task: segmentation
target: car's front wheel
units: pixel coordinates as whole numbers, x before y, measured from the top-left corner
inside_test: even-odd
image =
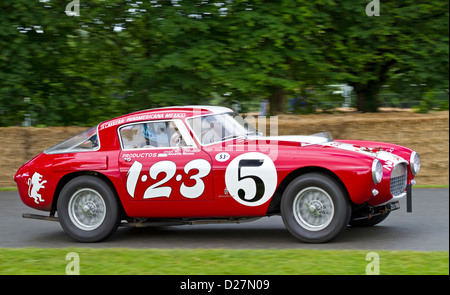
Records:
[[[281,211],[283,220],[286,227],[293,236],[303,242],[312,243],[322,243],[332,240],[345,230],[351,216],[351,205],[346,195],[338,183],[334,180],[326,175],[318,173],[309,173],[298,177],[290,183],[283,194],[281,202]]]
[[[110,187],[102,180],[94,176],[80,176],[68,182],[63,188],[58,199],[57,207],[58,217],[61,225],[67,234],[73,238],[81,242],[95,242],[100,241],[108,237],[116,231],[120,221],[119,206],[114,193]]]

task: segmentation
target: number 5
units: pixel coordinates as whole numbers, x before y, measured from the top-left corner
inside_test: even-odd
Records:
[[[260,200],[264,194],[265,188],[264,183],[261,178],[255,175],[252,175],[253,167],[259,167],[263,165],[264,159],[253,160],[247,159],[243,159],[239,161],[238,168],[238,180],[240,183],[240,187],[237,193],[239,198],[245,201],[252,202],[256,202]],[[254,184],[250,182],[253,180]]]
[[[272,196],[275,191],[277,183],[277,174],[275,166],[272,160],[267,155],[256,152],[250,152],[241,155],[232,160],[225,171],[225,184],[232,197],[241,204],[248,206],[258,206],[268,201]]]

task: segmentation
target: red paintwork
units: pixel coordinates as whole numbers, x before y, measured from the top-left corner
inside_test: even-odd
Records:
[[[374,157],[350,150],[337,148],[333,145],[313,144],[303,146],[300,142],[284,140],[273,140],[268,143],[264,140],[255,138],[251,139],[238,138],[206,146],[202,146],[188,129],[197,147],[181,150],[161,149],[156,152],[152,150],[122,151],[118,136],[118,128],[124,124],[135,122],[176,118],[181,120],[187,127],[186,118],[213,113],[209,108],[178,108],[174,107],[143,111],[119,117],[99,124],[97,129],[100,146],[98,151],[58,154],[40,154],[19,169],[14,178],[17,184],[22,201],[27,205],[33,208],[46,211],[55,210],[57,197],[63,185],[70,179],[83,172],[94,172],[109,180],[114,187],[128,217],[221,217],[266,216],[271,199],[257,206],[244,205],[236,201],[227,191],[225,180],[226,169],[233,159],[245,153],[256,152],[271,155],[276,169],[276,188],[290,175],[300,173],[309,169],[323,169],[334,175],[341,181],[353,203],[358,204],[368,203],[373,206],[387,202],[392,198],[389,187],[390,171],[384,168],[383,180],[375,186],[372,179],[371,168]],[[149,168],[155,163],[163,160],[175,162],[176,171],[171,178],[157,187],[171,187],[170,196],[144,199],[143,195],[148,188],[165,177],[165,173],[158,174],[156,180],[149,178]],[[187,187],[195,187],[198,183],[192,178],[199,173],[197,169],[191,169],[188,174],[183,170],[188,163],[197,159],[203,159],[210,163],[211,171],[199,180],[205,185],[202,195],[194,198],[187,198],[180,193],[183,184]],[[362,141],[336,140],[333,144],[345,143],[354,148],[364,147],[388,151],[408,161],[408,183],[413,179],[409,166],[409,161],[412,150],[396,145],[376,142]],[[127,191],[127,176],[133,163],[139,159],[143,166],[135,187],[134,198]],[[30,195],[30,183],[34,172],[41,175],[40,183],[43,185],[38,191],[43,201],[36,202]],[[225,151],[230,157],[225,161],[217,161],[216,156]],[[372,189],[379,190],[378,196],[372,197]],[[156,156],[166,152],[167,156],[162,159]],[[173,155],[167,153],[175,151],[180,153]],[[132,158],[129,163],[124,158]],[[386,161],[380,160],[384,166]],[[181,179],[176,179],[179,174]]]

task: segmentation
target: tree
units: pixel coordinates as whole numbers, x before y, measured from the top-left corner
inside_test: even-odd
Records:
[[[35,1],[20,0],[10,3],[1,3],[0,25],[5,29],[1,29],[0,76],[3,85],[0,89],[0,108],[3,113],[0,117],[0,125],[19,125],[25,113],[30,113],[36,124],[56,125],[89,124],[111,117],[105,114],[109,111],[114,112],[115,101],[111,101],[112,95],[118,89],[117,69],[114,62],[118,57],[117,48],[109,46],[106,36],[113,31],[113,27],[104,26],[99,28],[98,23],[104,22],[96,18],[96,14],[104,14],[104,10],[99,11],[95,1],[91,1],[88,9],[82,9],[82,17],[69,17],[64,13],[65,1]]]
[[[216,34],[220,36],[219,41],[225,49],[218,58],[220,62],[214,67],[214,71],[221,81],[230,87],[231,92],[235,92],[245,96],[258,96],[265,99],[269,99],[271,113],[274,114],[285,111],[285,103],[287,95],[295,95],[309,86],[322,83],[324,78],[321,74],[329,68],[322,57],[321,48],[310,41],[320,35],[322,30],[320,24],[326,16],[316,9],[316,5],[310,1],[301,0],[297,1],[288,0],[278,1],[269,0],[261,1],[240,1],[225,4],[223,8],[226,12],[216,29]],[[317,71],[318,67],[322,71]]]
[[[406,0],[408,1],[380,1],[380,16],[367,17],[365,10],[368,1],[340,1],[333,5],[322,5],[321,10],[329,15],[328,23],[324,23],[326,33],[321,38],[314,40],[323,50],[329,63],[333,65],[336,79],[349,84],[353,86],[357,96],[356,105],[359,111],[368,112],[377,111],[379,106],[378,95],[383,85],[399,77],[410,83],[428,84],[430,87],[448,80],[448,52],[449,4],[447,0],[420,1]]]
[[[0,126],[20,124],[26,113],[31,113],[34,123],[49,125],[90,125],[119,114],[145,108],[178,104],[195,104],[208,103],[213,96],[227,102],[252,98],[269,99],[272,113],[283,112],[288,97],[305,94],[307,88],[339,83],[352,84],[357,95],[356,105],[360,111],[376,111],[379,105],[378,95],[383,84],[391,83],[401,89],[412,83],[424,85],[424,94],[448,81],[448,1],[441,0],[421,1],[380,1],[380,16],[366,16],[368,0],[348,1],[324,0],[279,0],[187,1],[81,0],[80,16],[70,17],[63,11],[70,0],[51,0],[39,1],[17,0],[0,3],[0,117]]]
[[[215,87],[214,80],[211,75],[210,59],[215,59],[217,47],[213,40],[208,39],[213,35],[208,22],[200,16],[210,9],[207,5],[198,4],[194,2],[177,4],[169,1],[160,1],[157,6],[149,2],[137,4],[138,12],[133,11],[129,17],[132,21],[125,24],[126,40],[133,45],[124,57],[127,67],[125,71],[125,86],[129,93],[125,100],[132,110],[145,107],[164,106],[183,103],[187,104],[202,103],[209,98]]]

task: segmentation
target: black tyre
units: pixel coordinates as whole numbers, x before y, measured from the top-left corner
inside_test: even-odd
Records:
[[[110,187],[103,181],[97,177],[93,176],[80,176],[67,183],[62,190],[58,198],[57,209],[59,221],[66,233],[73,238],[81,242],[97,242],[107,238],[115,232],[120,222],[120,211],[116,196]]]
[[[300,241],[308,243],[320,243],[327,242],[333,239],[343,232],[347,226],[351,216],[351,205],[346,195],[339,184],[331,178],[326,175],[318,173],[308,173],[293,180],[288,186],[283,194],[281,202],[281,212],[284,223],[289,232]]]

